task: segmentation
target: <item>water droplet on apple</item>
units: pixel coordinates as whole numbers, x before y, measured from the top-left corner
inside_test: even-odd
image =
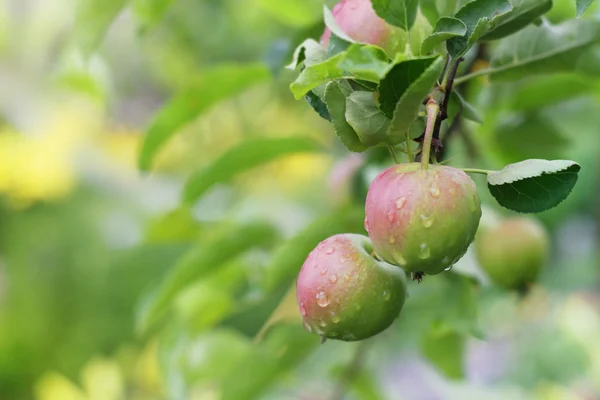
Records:
[[[436,198],[440,196],[440,190],[436,183],[432,183],[430,187],[429,188],[429,192],[432,197]]]
[[[329,304],[329,300],[325,292],[321,291],[322,292],[317,293],[316,297],[318,305],[323,308],[328,306]]]
[[[407,262],[405,258],[401,254],[397,253],[396,255],[395,253],[395,261],[396,261],[398,265],[402,266],[406,266],[407,264]]]
[[[430,257],[430,250],[425,243],[422,243],[420,246],[420,251],[419,258],[422,259],[426,259]]]
[[[434,221],[434,217],[432,216],[427,216],[423,214],[420,215],[420,216],[422,223],[422,225],[426,228],[430,228],[432,225]]]
[[[395,201],[396,209],[400,210],[401,209],[403,208],[406,203],[407,199],[404,197],[400,197]]]
[[[387,215],[388,221],[393,223],[395,221],[395,217],[396,217],[394,212],[393,211],[389,211]]]
[[[332,274],[329,278],[329,280],[331,284],[335,284],[337,282],[338,278],[337,274]]]

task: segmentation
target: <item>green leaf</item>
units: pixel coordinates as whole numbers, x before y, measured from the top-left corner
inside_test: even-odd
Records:
[[[79,47],[86,57],[96,51],[109,27],[125,6],[129,0],[107,0],[103,1],[91,0],[81,0],[77,2],[74,37]]]
[[[218,329],[207,332],[200,336],[187,341],[185,346],[180,353],[181,360],[179,364],[181,365],[187,382],[190,387],[194,384],[210,383],[225,384],[225,379],[229,374],[246,356],[252,352],[253,345],[249,339],[243,335],[234,331],[222,329]]]
[[[584,13],[591,5],[595,0],[576,0],[577,18],[581,17]]]
[[[161,20],[173,2],[173,0],[132,0],[132,5],[135,15],[142,25],[146,27],[154,25]]]
[[[435,26],[437,21],[441,16],[437,7],[436,0],[420,0],[419,8],[421,12],[432,26]]]
[[[573,70],[578,66],[581,57],[585,55],[590,45],[600,41],[600,20],[572,20],[557,26],[545,25],[539,27],[533,26],[528,27],[514,35],[503,40],[495,51],[492,58],[489,71],[492,80],[516,80],[545,73],[553,73]]]
[[[267,290],[272,291],[281,286],[289,285],[300,270],[307,256],[322,240],[339,233],[364,233],[363,221],[365,210],[353,207],[344,207],[328,214],[314,221],[288,241],[277,249],[265,270],[265,276],[264,285]]]
[[[376,46],[368,45],[353,44],[344,52],[342,52],[322,62],[308,66],[300,73],[298,78],[289,86],[296,99],[302,98],[309,91],[323,84],[333,80],[352,79],[361,79],[367,81],[378,82],[388,72],[391,65],[385,52]]]
[[[433,88],[443,70],[445,62],[441,57],[433,59],[434,61],[414,80],[406,90],[396,105],[391,124],[388,130],[388,139],[390,143],[395,144],[405,141],[408,133],[412,125],[418,118],[421,105]]]
[[[306,66],[308,66],[324,61],[327,57],[327,50],[322,47],[318,42],[313,39],[307,39],[299,45],[298,45],[293,54],[293,58],[290,64],[285,67],[286,69],[295,70],[300,64],[304,62]]]
[[[271,161],[279,157],[295,153],[306,152],[316,152],[322,150],[319,144],[305,137],[290,137],[286,138],[264,138],[247,140],[230,149],[206,167],[193,174],[186,183],[183,194],[183,200],[188,204],[194,202],[215,184],[228,182],[239,173]]]
[[[461,8],[456,14],[456,18],[461,20],[467,26],[467,33],[462,37],[457,37],[449,39],[447,43],[447,49],[451,56],[455,59],[465,54],[475,43],[479,38],[493,30],[499,21],[500,17],[510,11],[512,8],[511,4],[506,0],[474,0]]]
[[[354,74],[361,79],[371,82],[379,82],[390,70],[393,66],[384,50],[378,47],[370,45],[355,45],[348,48],[345,56],[340,62],[339,67]]]
[[[319,116],[326,120],[331,121],[331,117],[327,108],[327,106],[321,98],[313,91],[309,91],[305,97],[308,103]]]
[[[538,113],[532,112],[530,113],[517,113],[505,116],[497,126],[493,134],[493,141],[495,148],[502,153],[502,159],[507,162],[515,162],[529,158],[532,156],[541,157],[548,159],[555,159],[563,157],[568,147],[569,141],[553,123]]]
[[[496,40],[512,34],[520,30],[533,22],[552,8],[552,0],[511,0],[513,9],[509,12],[500,16],[496,23],[496,27],[490,32],[482,36],[480,40]]]
[[[584,76],[569,73],[567,74],[560,74],[544,75],[510,85],[509,107],[514,110],[530,111],[542,108],[575,97],[581,96],[595,91],[600,89],[600,85],[596,82],[592,81]]]
[[[394,66],[380,83],[379,90],[380,95],[379,98],[380,108],[385,115],[392,119],[397,105],[401,97],[405,94],[412,84],[414,84],[436,60],[437,56],[432,57],[427,57],[404,60]]]
[[[189,285],[177,295],[173,302],[176,313],[183,318],[192,331],[200,332],[215,325],[233,311],[237,304],[235,293],[247,282],[248,266],[246,262],[237,259],[222,266],[211,274]]]
[[[216,103],[242,92],[252,85],[265,80],[270,76],[268,70],[262,63],[242,66],[224,65],[215,68],[205,73],[199,82],[171,98],[157,113],[147,130],[139,159],[139,167],[143,170],[149,170],[152,161],[161,147],[181,128],[198,117]]]
[[[399,27],[406,31],[409,31],[414,23],[416,18],[419,0],[372,0],[373,9],[374,9],[377,15],[392,25]]]
[[[136,323],[138,331],[145,332],[151,327],[162,317],[174,298],[191,283],[213,271],[220,266],[251,248],[258,246],[269,246],[277,239],[278,233],[271,225],[256,222],[240,226],[233,226],[219,230],[213,230],[210,236],[206,236],[197,246],[185,253],[169,271],[159,286],[148,296],[144,298],[138,310]]]
[[[423,336],[420,343],[420,349],[423,355],[439,370],[449,378],[454,379],[460,379],[464,378],[464,366],[465,340],[464,336],[443,325],[437,324],[433,324]]]
[[[325,101],[328,110],[331,117],[335,132],[340,140],[350,151],[357,152],[364,152],[369,147],[361,142],[356,132],[346,120],[347,95],[352,91],[348,88],[344,89],[344,85],[336,82],[332,82],[326,85],[325,96]]]
[[[357,91],[350,94],[347,99],[346,108],[346,119],[348,123],[354,130],[357,134],[361,143],[372,146],[385,143],[387,130],[391,122],[380,110],[375,102],[374,93],[363,91]]]
[[[451,38],[464,36],[467,32],[467,27],[461,20],[450,17],[443,17],[436,21],[434,30],[430,35],[426,37],[421,46],[421,54],[425,54],[435,50],[435,48],[443,42]]]
[[[272,328],[263,342],[253,348],[251,353],[247,355],[236,367],[232,369],[222,388],[222,400],[250,399],[261,398],[261,394],[273,383],[284,374],[294,368],[315,350],[319,345],[319,338],[307,332],[299,325],[281,324]]]
[[[506,208],[523,213],[535,213],[544,211],[556,206],[568,197],[576,183],[580,167],[575,161],[561,160],[552,161],[537,159],[532,159],[509,165],[500,171],[493,172],[488,175],[488,188],[499,204]]]
[[[256,5],[263,10],[267,12],[283,24],[294,27],[304,27],[309,26],[314,23],[320,18],[321,2],[320,0],[288,0],[284,2],[277,0],[257,0]]]
[[[469,103],[457,92],[453,91],[451,95],[450,102],[457,110],[456,112],[461,112],[461,117],[478,123],[483,123],[483,119],[477,112],[473,106]]]

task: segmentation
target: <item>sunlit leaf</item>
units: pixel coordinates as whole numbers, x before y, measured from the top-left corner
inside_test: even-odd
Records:
[[[139,167],[143,170],[148,170],[157,153],[164,144],[181,128],[198,117],[216,103],[235,95],[245,90],[249,87],[268,78],[269,74],[267,66],[254,64],[241,66],[227,65],[217,67],[203,74],[199,82],[171,98],[157,113],[147,130],[139,157]]]
[[[322,61],[326,59],[327,53],[326,49],[321,46],[318,42],[313,39],[307,39],[303,42],[297,46],[293,54],[293,58],[290,64],[288,64],[285,68],[292,70],[296,69],[298,65],[299,65],[303,62],[308,66],[309,66]]]
[[[552,161],[537,159],[531,159],[510,165],[500,171],[489,173],[488,178],[488,187],[491,193],[500,205],[515,211],[526,213],[535,213],[544,211],[556,206],[568,197],[577,181],[577,174],[581,168],[576,162],[565,160],[556,160]]]
[[[467,27],[461,20],[449,17],[443,17],[436,21],[434,30],[430,35],[426,37],[421,46],[421,53],[424,54],[431,52],[439,45],[449,39],[456,37],[463,37],[467,32]]]
[[[368,45],[352,44],[347,50],[336,55],[322,62],[308,66],[302,70],[298,77],[290,86],[290,88],[296,99],[300,99],[309,91],[318,86],[333,80],[352,79],[361,79],[366,81],[377,82],[385,75],[391,66],[387,56],[383,50],[375,46]]]
[[[314,141],[304,137],[290,137],[286,138],[266,138],[246,140],[227,151],[207,166],[191,176],[186,183],[182,199],[187,203],[193,203],[209,189],[216,184],[228,182],[238,174],[286,155],[297,153],[322,151],[322,147]]]

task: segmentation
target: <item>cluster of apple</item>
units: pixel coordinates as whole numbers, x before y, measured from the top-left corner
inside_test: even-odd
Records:
[[[424,275],[435,275],[450,269],[466,252],[477,233],[482,213],[480,200],[475,183],[463,170],[447,166],[407,163],[392,166],[384,171],[372,182],[367,195],[365,207],[365,227],[368,237],[356,234],[339,234],[322,241],[307,257],[297,279],[297,299],[306,329],[322,337],[348,341],[361,340],[377,334],[389,327],[399,314],[407,298],[406,281],[407,274],[420,281]],[[546,254],[547,242],[544,231],[533,220],[520,218],[485,226],[477,236],[476,251],[480,263],[494,282],[509,288],[517,288],[535,279]],[[333,10],[337,24],[351,37],[362,42],[389,46],[393,29],[377,16],[372,9],[370,0],[343,0]],[[321,42],[326,43],[330,34],[326,29]]]

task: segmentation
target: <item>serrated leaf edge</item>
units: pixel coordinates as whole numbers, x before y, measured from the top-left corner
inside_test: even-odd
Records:
[[[510,164],[499,171],[495,171],[489,174],[488,175],[488,184],[494,186],[498,186],[541,176],[547,174],[551,174],[565,171],[572,167],[577,166],[578,168],[576,172],[580,169],[580,165],[574,161],[568,160],[554,160],[530,159],[516,163]],[[535,163],[541,163],[545,164],[549,167],[540,173],[541,174],[535,175],[517,176],[512,179],[503,179],[502,175],[514,169],[522,168],[528,164],[532,164]]]
[[[400,98],[396,104],[390,126],[387,131],[386,134],[387,137],[394,137],[397,135],[392,135],[398,111],[398,106],[405,98],[414,86],[418,84],[426,73],[429,72],[440,59],[438,55],[427,68],[423,72],[406,90]],[[397,136],[404,136],[406,132],[402,132]],[[409,130],[412,125],[414,121],[409,125]],[[421,58],[427,58],[426,56]]]

